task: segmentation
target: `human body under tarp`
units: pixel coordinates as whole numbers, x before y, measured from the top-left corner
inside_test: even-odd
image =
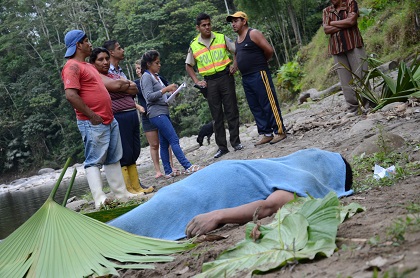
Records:
[[[349,165],[340,154],[317,149],[305,149],[283,157],[265,159],[245,160],[226,160],[215,163],[182,180],[161,189],[147,202],[112,221],[109,224],[135,234],[157,238],[174,240],[204,234],[217,228],[224,224],[233,223],[243,224],[251,221],[255,210],[259,207],[258,217],[263,218],[273,214],[286,203],[294,198],[294,194],[305,197],[309,195],[316,198],[321,198],[333,191],[340,197],[351,195],[352,173]]]

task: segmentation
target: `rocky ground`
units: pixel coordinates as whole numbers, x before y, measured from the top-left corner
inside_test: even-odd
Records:
[[[393,149],[406,153],[411,161],[416,161],[420,166],[420,107],[401,103],[388,106],[378,113],[354,116],[344,114],[344,101],[342,95],[333,95],[318,102],[302,104],[300,109],[285,114],[284,118],[288,131],[288,138],[276,145],[252,146],[258,137],[255,125],[242,125],[241,130],[241,139],[245,149],[231,152],[219,159],[249,159],[282,156],[301,149],[314,147],[339,152],[351,161],[354,155],[367,154],[378,151],[378,137],[385,138],[389,149]],[[341,225],[338,232],[337,251],[329,258],[321,258],[280,269],[264,276],[274,277],[373,277],[372,267],[367,264],[380,265],[380,278],[384,273],[400,275],[406,272],[411,272],[405,277],[420,277],[420,229],[407,231],[404,242],[397,246],[389,240],[389,229],[398,218],[404,218],[407,213],[406,206],[412,204],[420,205],[420,176],[416,175],[388,187],[373,188],[343,199],[344,203],[357,202],[366,208],[365,212],[356,215]],[[241,241],[244,237],[244,226],[228,225],[213,233],[229,237],[219,241],[202,243],[193,250],[175,256],[175,260],[171,263],[157,264],[155,270],[137,270],[121,271],[122,277],[191,277],[200,272],[203,263],[214,260],[221,252]],[[213,155],[217,150],[213,140],[209,146],[205,145],[199,148],[195,142],[195,137],[181,139],[181,144],[189,159],[195,164],[206,165],[216,162]],[[153,172],[148,159],[148,150],[142,150],[142,156],[139,160],[140,175],[145,186],[155,185],[159,188],[182,178],[178,177],[168,181],[163,180],[156,182],[153,177]],[[368,241],[373,238],[380,239],[377,243]],[[262,223],[270,222],[270,218],[264,219]]]
[[[343,95],[335,94],[317,102],[303,103],[298,110],[291,112],[283,111],[284,120],[288,131],[288,138],[277,144],[254,147],[253,143],[259,139],[255,125],[250,124],[241,126],[241,139],[245,148],[240,151],[233,151],[216,160],[213,156],[217,149],[213,137],[210,145],[198,146],[195,136],[181,139],[181,145],[190,161],[195,164],[206,165],[225,159],[250,159],[282,156],[304,148],[320,148],[340,153],[351,162],[355,155],[383,151],[383,143],[377,143],[384,137],[387,149],[405,153],[410,161],[420,164],[420,108],[416,102],[389,105],[379,112],[365,115],[345,115]],[[381,278],[387,273],[393,277],[420,277],[420,229],[408,229],[404,236],[405,240],[396,246],[389,238],[389,229],[398,218],[405,219],[408,205],[413,204],[420,205],[420,175],[413,175],[409,178],[399,181],[392,186],[372,188],[342,199],[343,203],[357,202],[366,208],[365,212],[355,215],[339,227],[337,242],[338,250],[329,258],[319,257],[314,260],[287,266],[264,276],[274,277],[374,277],[369,263],[379,266]],[[228,225],[214,232],[228,238],[212,242],[203,242],[191,251],[174,255],[174,261],[169,263],[155,264],[155,270],[120,270],[121,277],[191,277],[201,272],[202,263],[214,260],[222,251],[233,246],[244,238],[244,226]],[[148,148],[144,148],[137,163],[142,183],[147,186],[154,185],[159,189],[184,177],[182,176],[167,180],[155,180]],[[44,175],[37,180],[53,180],[56,176]],[[2,185],[0,189],[9,190],[14,186]],[[34,183],[28,178],[23,181],[29,185]],[[261,220],[263,224],[271,221],[271,218]],[[14,187],[19,188],[19,182],[15,182]],[[420,217],[420,211],[413,216]],[[405,276],[401,276],[406,272],[410,272]],[[355,177],[361,179],[366,177]]]

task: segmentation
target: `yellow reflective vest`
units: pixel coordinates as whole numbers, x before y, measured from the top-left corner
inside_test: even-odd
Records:
[[[226,67],[231,61],[228,55],[228,51],[226,46],[225,37],[223,34],[212,32],[215,35],[208,49],[205,45],[198,41],[200,34],[192,41],[190,45],[199,73],[203,76],[208,76],[223,71]]]

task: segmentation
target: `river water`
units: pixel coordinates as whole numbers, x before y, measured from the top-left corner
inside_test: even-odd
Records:
[[[51,192],[55,184],[50,185],[43,185],[32,188],[10,192],[0,193],[0,239],[4,239],[21,225],[28,219],[44,204]],[[80,196],[90,191],[85,178],[80,179],[76,178],[71,191],[70,196]],[[65,195],[68,185],[68,181],[62,181],[56,193],[54,200],[60,204],[61,204]]]

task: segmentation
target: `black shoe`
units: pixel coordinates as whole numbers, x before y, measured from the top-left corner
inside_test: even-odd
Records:
[[[241,150],[245,147],[240,143],[234,146],[233,147],[235,151]]]
[[[214,156],[214,158],[219,158],[224,155],[228,153],[230,151],[228,150],[222,150],[220,148]]]

